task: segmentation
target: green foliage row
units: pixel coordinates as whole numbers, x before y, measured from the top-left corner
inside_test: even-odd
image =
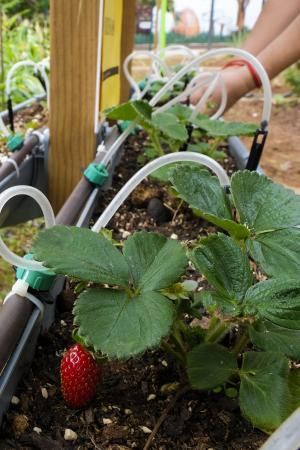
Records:
[[[49,9],[49,0],[1,0],[1,6],[6,14],[11,17],[17,15],[33,19],[37,14],[47,14]]]
[[[300,239],[300,196],[256,172],[240,171],[231,177],[231,192],[224,191],[217,179],[206,170],[183,163],[175,166],[171,171],[170,180],[179,197],[186,201],[202,217],[224,231],[201,238],[191,247],[155,233],[139,232],[133,234],[123,243],[121,252],[105,234],[97,234],[89,230],[72,227],[57,226],[40,233],[34,245],[34,257],[59,274],[64,274],[83,281],[86,287],[79,296],[74,308],[77,338],[96,353],[110,359],[125,359],[136,356],[149,349],[160,346],[175,357],[190,387],[199,390],[236,390],[242,413],[257,427],[268,432],[274,429],[300,405],[300,372],[289,362],[300,360],[300,292],[299,269]],[[209,287],[196,292],[190,281],[181,282],[189,263],[206,279]],[[188,321],[204,317],[209,320],[209,327],[203,327],[201,321],[191,329]]]
[[[187,150],[205,154],[216,159],[220,159],[224,158],[225,154],[218,150],[219,143],[230,136],[249,136],[254,135],[258,125],[248,123],[248,124],[236,122],[226,122],[215,120],[211,120],[206,116],[202,114],[197,114],[194,118],[192,109],[187,106],[181,104],[177,104],[171,107],[165,112],[157,112],[147,101],[141,100],[134,100],[103,111],[108,119],[129,122],[133,122],[144,129],[147,133],[151,141],[151,145],[146,148],[145,154],[146,158],[151,159],[164,154],[166,150],[175,152],[186,146]]]
[[[286,70],[285,75],[285,79],[290,86],[291,86],[294,93],[298,96],[300,96],[300,61],[299,63],[293,66]]]
[[[32,20],[23,19],[17,14],[10,16],[3,14],[2,19],[3,53],[1,57],[3,61],[4,70],[0,78],[0,90],[1,110],[6,108],[5,87],[5,82],[7,73],[12,66],[16,63],[23,60],[31,60],[37,62],[49,56],[49,28],[47,20],[39,16]],[[12,85],[12,98],[14,103],[19,103],[37,94],[43,93],[43,89],[40,83],[34,75],[31,68],[20,68],[15,74]]]

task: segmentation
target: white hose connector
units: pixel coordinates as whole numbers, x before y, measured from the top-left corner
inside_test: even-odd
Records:
[[[7,294],[3,302],[4,305],[8,300],[9,300],[11,296],[16,295],[20,296],[21,297],[26,298],[30,301],[39,309],[40,313],[40,318],[42,319],[44,315],[45,306],[43,302],[30,293],[28,292],[29,286],[29,284],[24,280],[18,279],[14,284],[12,287],[11,291]]]
[[[0,215],[3,208],[9,200],[18,195],[26,195],[34,199],[39,205],[44,216],[45,224],[45,228],[49,228],[55,225],[55,218],[53,210],[49,201],[43,193],[37,189],[30,186],[20,186],[16,186],[9,188],[0,194]],[[42,263],[32,260],[26,260],[12,252],[3,241],[2,237],[0,235],[0,255],[9,263],[14,266],[20,267],[29,270],[41,271],[48,270]]]
[[[205,166],[212,170],[217,176],[222,186],[230,186],[230,181],[228,175],[221,165],[211,158],[205,155],[189,152],[178,152],[165,155],[150,162],[138,171],[123,187],[117,194],[99,218],[92,228],[92,231],[99,232],[102,228],[106,226],[118,209],[136,187],[143,180],[153,172],[163,166],[176,162],[194,162]]]
[[[145,51],[141,50],[142,51],[134,51],[126,57],[123,64],[123,68],[124,74],[129,83],[134,90],[134,94],[136,99],[141,99],[146,93],[148,91],[153,80],[149,79],[148,80],[145,87],[142,92],[138,84],[134,79],[129,72],[129,67],[128,69],[129,64],[132,60],[138,56],[145,56],[152,60],[152,62],[156,61],[156,63],[164,73],[167,78],[167,80],[173,75],[171,71],[165,63],[155,54],[149,51]],[[159,73],[156,77],[156,80],[164,80]]]
[[[268,124],[270,119],[272,104],[272,94],[271,85],[267,74],[261,63],[250,53],[244,50],[233,48],[223,48],[221,49],[217,49],[211,50],[204,54],[197,57],[180,70],[174,77],[173,76],[152,99],[150,105],[155,105],[169,89],[189,71],[193,68],[198,66],[201,63],[213,57],[229,54],[242,57],[253,65],[259,76],[261,81],[264,94],[264,101],[261,121]]]

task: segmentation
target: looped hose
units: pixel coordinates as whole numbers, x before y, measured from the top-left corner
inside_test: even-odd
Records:
[[[0,194],[0,215],[3,208],[8,201],[12,198],[18,195],[26,195],[34,199],[39,205],[41,209],[44,216],[45,223],[45,227],[49,228],[55,225],[55,217],[50,203],[47,198],[42,192],[37,189],[30,186],[21,186],[23,185],[9,188]],[[48,269],[39,262],[32,260],[27,260],[17,255],[10,250],[3,241],[2,237],[0,235],[0,255],[8,262],[12,265],[17,266],[23,268],[27,270],[33,270],[44,271]]]
[[[217,176],[222,186],[226,187],[230,185],[230,181],[226,172],[221,165],[211,158],[205,155],[189,152],[178,152],[176,153],[168,154],[158,158],[150,162],[137,172],[123,187],[117,194],[99,218],[92,228],[92,231],[99,232],[101,228],[106,226],[118,209],[136,187],[138,184],[153,172],[161,167],[171,163],[184,161],[197,163],[205,166],[212,170]]]
[[[150,102],[150,105],[155,105],[174,85],[178,81],[193,68],[197,68],[199,64],[213,57],[229,54],[241,57],[253,65],[254,69],[256,70],[261,81],[264,94],[264,101],[261,122],[269,123],[272,105],[272,93],[270,81],[265,69],[259,61],[250,53],[244,50],[233,48],[224,48],[220,49],[215,49],[208,52],[197,57],[180,70],[175,76],[171,78],[161,90],[154,96]]]
[[[135,51],[128,55],[124,61],[123,65],[123,69],[125,76],[130,84],[134,91],[134,96],[136,99],[140,99],[144,97],[144,96],[148,91],[154,78],[150,76],[149,77],[146,83],[146,85],[142,91],[141,90],[138,84],[134,79],[129,72],[129,67],[128,69],[129,64],[132,60],[138,56],[146,56],[152,60],[164,73],[168,81],[173,74],[167,65],[155,54],[145,50],[146,51]],[[155,77],[155,80],[162,80],[166,81],[166,79],[161,76],[158,71]]]

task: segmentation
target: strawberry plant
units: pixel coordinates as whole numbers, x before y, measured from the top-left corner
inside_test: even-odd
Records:
[[[141,100],[135,100],[116,106],[103,112],[109,120],[134,121],[146,131],[152,143],[150,152],[148,145],[146,152],[147,159],[152,159],[158,156],[162,156],[166,151],[177,151],[181,149],[203,153],[216,159],[221,159],[225,156],[223,152],[218,151],[219,144],[230,136],[253,136],[257,128],[256,124],[247,124],[236,122],[224,122],[215,120],[211,120],[206,116],[198,113],[196,117],[192,117],[192,109],[187,106],[180,104],[174,105],[165,112],[155,112],[154,108],[150,106],[148,102]]]
[[[201,238],[194,244],[185,245],[152,232],[137,232],[125,240],[121,250],[103,235],[74,227],[55,226],[40,233],[34,245],[34,257],[59,274],[65,274],[90,283],[79,296],[74,306],[74,321],[79,341],[107,359],[125,359],[139,355],[148,349],[159,347],[172,354],[182,371],[181,383],[187,383],[193,390],[237,391],[241,412],[257,427],[268,432],[276,428],[300,403],[300,377],[294,361],[300,360],[300,290],[299,271],[300,197],[265,177],[248,171],[238,172],[232,176],[230,193],[224,191],[213,175],[194,166],[180,164],[172,170],[170,177],[174,190],[202,217],[224,231]],[[192,283],[183,280],[189,260],[197,272],[206,278],[209,288],[195,288]]]

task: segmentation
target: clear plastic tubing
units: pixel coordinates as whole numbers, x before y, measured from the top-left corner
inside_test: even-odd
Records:
[[[0,215],[3,208],[8,201],[12,198],[18,195],[26,195],[34,199],[39,205],[41,209],[44,216],[45,222],[45,227],[49,228],[55,225],[55,217],[50,203],[47,198],[42,192],[37,189],[30,186],[15,186],[7,189],[2,193],[0,195]],[[40,271],[46,270],[48,269],[39,262],[32,260],[26,260],[10,251],[9,249],[3,241],[0,235],[0,255],[8,262],[12,265],[23,268],[27,270]]]
[[[148,81],[143,91],[141,91],[139,85],[135,81],[129,72],[128,66],[130,61],[138,56],[146,56],[157,63],[160,68],[164,71],[165,74],[169,79],[172,75],[172,73],[166,64],[156,55],[150,52],[151,51],[135,51],[128,55],[124,61],[123,66],[123,70],[126,78],[131,86],[134,90],[136,95],[136,98],[140,99],[145,95],[148,90],[150,86],[150,82]],[[162,79],[159,76],[158,79]]]
[[[244,58],[246,60],[252,64],[260,77],[264,93],[264,100],[262,116],[262,120],[267,125],[270,119],[272,104],[272,94],[270,82],[267,74],[261,63],[252,55],[248,52],[243,50],[229,47],[230,48],[215,49],[199,56],[185,66],[166,83],[162,88],[152,99],[149,104],[154,107],[164,94],[178,81],[187,73],[204,61],[216,56],[220,56],[226,54],[230,54]],[[103,163],[107,165],[115,153],[119,148],[134,128],[136,124],[133,122],[119,137],[110,148],[103,159]],[[221,107],[218,111],[218,115],[220,115]],[[211,118],[216,118],[216,113],[215,115]],[[224,99],[222,103],[224,107]]]
[[[101,228],[106,226],[118,209],[141,181],[143,180],[153,172],[163,166],[176,162],[194,162],[207,167],[213,171],[217,176],[222,186],[230,186],[230,181],[227,174],[220,164],[208,156],[192,152],[177,152],[162,156],[150,162],[138,171],[123,187],[117,194],[99,218],[92,228],[92,231],[99,232]]]
[[[261,63],[252,55],[248,52],[243,50],[229,47],[230,48],[215,49],[197,57],[192,61],[186,65],[168,82],[162,88],[152,99],[150,103],[152,106],[156,104],[165,93],[192,68],[197,66],[201,63],[213,57],[226,54],[230,54],[241,57],[251,63],[256,70],[261,80],[264,93],[264,102],[262,116],[262,121],[269,123],[271,113],[272,101],[272,94],[270,82],[267,74]]]
[[[194,83],[192,84],[190,83],[185,90],[165,104],[158,108],[153,112],[153,115],[155,115],[166,111],[173,106],[178,103],[182,100],[189,96],[201,87],[211,83],[215,80],[216,76],[216,75],[209,73],[210,74],[204,73],[206,74],[202,74],[197,76],[197,80],[200,80],[202,77],[202,81],[196,84]]]
[[[10,97],[10,91],[11,81],[15,71],[21,67],[31,67],[34,69],[36,69],[36,63],[32,61],[28,60],[24,61],[21,61],[13,65],[9,71],[8,71],[6,79],[6,93],[7,97]]]

